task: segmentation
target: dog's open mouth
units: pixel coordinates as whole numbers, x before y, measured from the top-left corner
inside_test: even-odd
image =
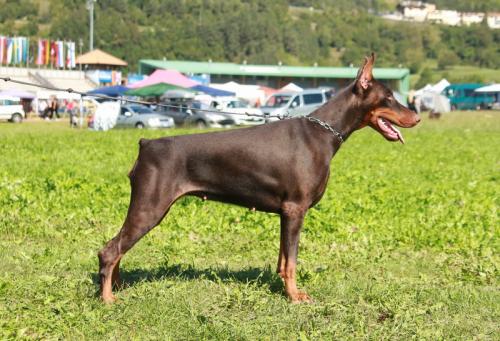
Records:
[[[397,141],[398,139],[401,143],[405,143],[402,135],[400,131],[392,124],[388,120],[381,117],[377,117],[377,123],[378,127],[384,136],[388,139],[392,141]]]

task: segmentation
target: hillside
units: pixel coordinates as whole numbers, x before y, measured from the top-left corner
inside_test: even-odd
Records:
[[[394,8],[396,1],[355,0],[291,1],[244,0],[193,0],[189,1],[159,0],[100,0],[96,3],[95,18],[95,45],[128,61],[132,70],[136,69],[139,58],[156,58],[225,61],[275,64],[279,61],[289,65],[342,65],[357,64],[368,51],[376,51],[378,55],[378,65],[409,67],[413,73],[419,73],[430,59],[437,63],[437,72],[443,72],[455,65],[470,66],[496,69],[500,68],[500,30],[492,30],[482,25],[467,28],[385,21],[370,13]],[[82,40],[86,51],[88,42],[88,13],[83,0],[0,0],[0,34],[61,39]],[[474,1],[488,9],[497,8],[498,0]],[[457,0],[456,5],[462,9],[465,2]],[[480,80],[487,81],[493,80],[486,75]],[[307,5],[314,5],[316,10],[308,10]]]

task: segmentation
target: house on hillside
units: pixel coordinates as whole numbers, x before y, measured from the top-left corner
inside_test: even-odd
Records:
[[[460,25],[461,21],[461,17],[458,11],[452,10],[434,10],[428,14],[427,19],[428,21],[436,23],[443,24],[451,26],[456,26]]]
[[[397,6],[398,11],[402,13],[404,20],[420,22],[426,21],[428,14],[436,10],[436,6],[434,4],[426,3],[422,1],[403,1]]]
[[[469,26],[473,24],[479,24],[484,20],[485,14],[486,13],[476,12],[464,12],[462,13],[461,14],[461,21],[462,25]]]
[[[491,12],[487,14],[487,23],[490,28],[495,29],[500,29],[500,12]]]

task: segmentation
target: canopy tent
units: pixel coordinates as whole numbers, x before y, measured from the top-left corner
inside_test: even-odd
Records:
[[[7,97],[15,97],[23,99],[33,99],[37,96],[34,93],[26,91],[13,89],[10,89],[6,90],[0,91],[0,96]]]
[[[125,94],[125,92],[129,90],[129,88],[121,85],[114,85],[116,86],[111,86],[94,89],[94,90],[87,92],[87,95],[92,95],[99,94],[108,96],[112,97],[116,97],[121,96]]]
[[[491,93],[500,92],[500,83],[495,83],[497,84],[492,84],[487,86],[481,87],[477,89],[473,90],[476,92],[483,93]]]
[[[233,92],[235,93],[236,97],[244,99],[248,101],[251,105],[255,105],[257,103],[262,103],[265,101],[266,97],[265,91],[261,89],[259,85],[248,85],[240,84],[232,81],[223,84],[211,83],[209,87],[215,88],[226,91]]]
[[[417,96],[421,96],[424,92],[428,92],[441,93],[444,89],[450,85],[450,84],[447,80],[443,78],[437,83],[433,85],[431,84],[426,84],[423,88],[416,90],[414,95]]]
[[[214,88],[200,84],[193,87],[190,88],[192,89],[215,97],[234,96],[235,96],[235,92]]]
[[[303,88],[291,82],[280,89],[278,90],[281,92],[287,91],[298,92],[303,91]]]
[[[190,88],[199,84],[185,76],[181,73],[175,70],[156,70],[148,77],[142,81],[136,82],[130,85],[131,88],[139,88],[160,83],[165,83],[185,88]]]
[[[194,90],[187,89],[183,87],[165,83],[156,83],[152,85],[141,87],[142,88],[131,89],[125,92],[125,94],[130,96],[149,97],[156,97],[164,95],[167,91],[172,90],[184,90],[190,92],[194,92]]]
[[[127,62],[124,61],[105,52],[96,48],[95,50],[89,52],[79,56],[76,59],[76,64],[89,65],[98,65],[119,66],[128,66]]]
[[[450,85],[450,82],[443,78],[437,83],[432,86],[432,90],[437,93],[441,93],[444,89]]]

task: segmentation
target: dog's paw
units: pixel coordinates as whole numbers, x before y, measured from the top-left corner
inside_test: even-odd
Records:
[[[110,295],[106,296],[102,296],[101,298],[103,302],[103,303],[107,304],[111,304],[117,301],[116,297],[113,295]]]
[[[289,296],[290,299],[292,304],[307,303],[313,303],[313,300],[307,293],[299,291],[298,292],[290,295]]]

